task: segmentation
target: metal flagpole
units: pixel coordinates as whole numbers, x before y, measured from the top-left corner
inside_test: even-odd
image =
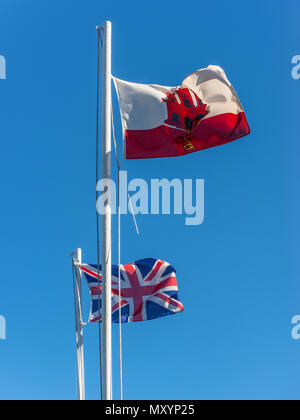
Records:
[[[102,398],[105,400],[112,400],[112,353],[111,330],[111,195],[110,186],[108,189],[108,198],[105,204],[104,213],[102,220],[102,255],[103,277],[103,288],[102,337],[103,350],[102,355],[102,370],[103,374],[102,383],[103,387],[102,392]],[[102,118],[102,124],[103,128],[102,135],[102,158],[103,178],[111,182],[111,22],[105,21],[103,25],[103,30],[104,34],[103,41],[103,77]]]
[[[79,267],[82,261],[82,251],[78,248],[73,254],[73,263],[75,270],[74,298],[75,300],[75,314],[76,336],[77,365],[78,394],[78,400],[85,400],[85,388],[84,365],[83,340],[83,333],[82,310],[82,294],[81,275],[81,271]]]

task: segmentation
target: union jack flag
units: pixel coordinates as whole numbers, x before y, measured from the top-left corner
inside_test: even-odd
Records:
[[[181,312],[185,309],[184,308],[178,297],[178,289],[175,269],[165,261],[148,258],[126,265],[120,265],[121,293],[121,322],[124,323],[149,320]],[[102,266],[94,265],[82,264],[80,267],[87,281],[90,291],[92,302],[89,322],[97,322],[99,319],[99,300],[100,302],[100,321],[101,319],[101,305],[102,283]],[[119,323],[119,309],[118,264],[112,267],[112,322]],[[98,282],[98,270],[99,272],[99,285]]]

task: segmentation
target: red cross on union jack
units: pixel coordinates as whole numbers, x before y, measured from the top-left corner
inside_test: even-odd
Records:
[[[175,269],[165,261],[152,259],[148,258],[131,264],[119,266],[121,274],[120,279],[121,287],[120,300],[119,298],[118,275],[118,266],[112,266],[112,322],[119,322],[119,311],[121,307],[121,322],[134,322],[147,320],[169,315],[183,311],[183,306],[178,297],[178,289]],[[101,265],[99,268],[99,288],[98,281],[98,267],[95,265],[84,264],[80,267],[86,278],[89,286],[92,300],[92,307],[89,322],[95,322],[99,320],[99,294],[100,296],[100,310],[101,308],[102,278]]]

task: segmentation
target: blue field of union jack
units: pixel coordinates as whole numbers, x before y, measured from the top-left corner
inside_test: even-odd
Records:
[[[124,323],[149,320],[184,311],[184,308],[178,297],[178,289],[175,269],[168,263],[164,261],[148,258],[126,265],[121,265],[121,301],[119,304],[118,269],[117,265],[112,266],[112,322],[119,323],[119,305],[121,308],[121,322]],[[87,281],[90,291],[92,302],[89,322],[95,322],[99,321],[99,299],[100,301],[100,321],[101,319],[101,302],[102,284],[102,266],[94,265],[83,264],[79,266]],[[98,276],[99,275],[100,290],[99,291]]]

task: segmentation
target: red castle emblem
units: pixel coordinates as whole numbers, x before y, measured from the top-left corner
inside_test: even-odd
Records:
[[[208,113],[207,105],[203,103],[199,97],[191,90],[187,88],[178,88],[175,92],[171,93],[166,92],[167,98],[163,100],[167,103],[168,119],[164,122],[168,126],[183,130],[185,130],[185,133],[179,135],[176,141],[183,142],[186,151],[192,151],[194,148],[193,144],[185,137],[190,134],[200,122]]]

